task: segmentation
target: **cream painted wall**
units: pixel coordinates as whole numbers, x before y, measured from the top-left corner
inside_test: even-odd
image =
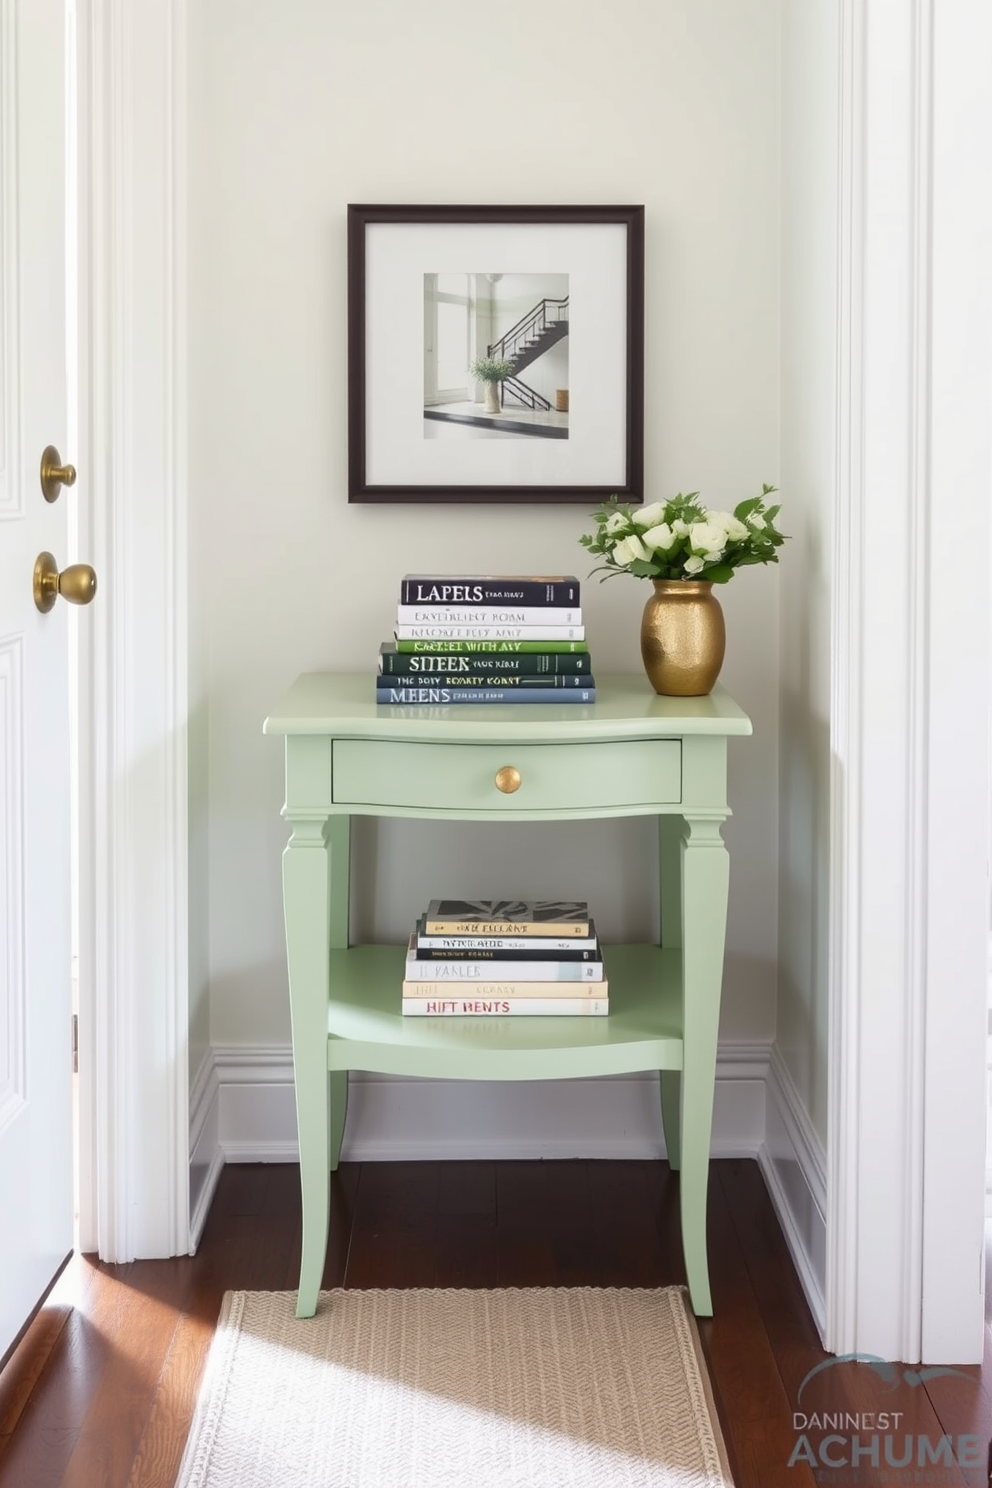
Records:
[[[802,5],[783,6],[782,81],[782,249],[781,480],[788,497],[786,529],[794,535],[781,574],[780,744],[781,786],[779,849],[779,982],[777,1044],[821,1142],[827,1141],[827,1037],[830,843],[831,531],[836,460],[837,218],[837,88],[839,7],[836,0],[808,0]]]
[[[310,0],[205,0],[190,9],[190,527],[199,666],[197,799],[206,845],[192,872],[206,909],[210,1036],[215,1043],[287,1043],[289,1032],[280,887],[282,768],[279,742],[261,736],[262,719],[299,670],[336,668],[371,673],[406,570],[589,571],[578,537],[589,525],[585,507],[349,506],[346,488],[345,206],[351,202],[633,202],[646,204],[646,500],[692,488],[722,507],[779,478],[779,0],[541,0],[502,0],[497,10],[443,0],[419,7],[397,0],[331,6]],[[652,831],[646,821],[531,828],[359,823],[356,866],[358,935],[403,939],[428,892],[578,895],[590,899],[605,937],[653,934],[656,897]],[[723,1039],[771,1039],[774,1029],[778,943],[779,600],[782,577],[801,558],[795,543],[780,570],[745,569],[722,594],[729,628],[724,682],[754,717],[755,736],[731,746],[731,897]],[[591,646],[600,669],[639,669],[637,627],[646,592],[635,582],[587,583],[583,595]],[[797,495],[786,489],[785,529],[795,531]],[[516,141],[493,121],[499,115],[519,125]]]

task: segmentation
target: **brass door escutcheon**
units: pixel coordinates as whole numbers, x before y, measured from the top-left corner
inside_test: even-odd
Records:
[[[53,555],[46,551],[39,555],[34,568],[33,579],[34,602],[39,611],[46,614],[53,608],[59,595],[71,603],[79,605],[90,604],[96,592],[97,582],[95,571],[90,565],[82,563],[71,565],[61,572]]]
[[[72,487],[76,479],[76,470],[74,466],[62,464],[58,449],[50,444],[43,450],[40,467],[40,481],[42,492],[46,500],[51,503],[58,499],[62,486]]]

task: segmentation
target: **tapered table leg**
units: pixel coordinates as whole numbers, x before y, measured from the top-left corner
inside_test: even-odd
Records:
[[[293,834],[283,854],[283,881],[302,1197],[302,1256],[296,1316],[311,1317],[316,1309],[327,1244],[330,1204],[330,1113],[327,1056],[327,1026],[329,995],[330,862],[325,821],[294,821]]]
[[[691,1302],[696,1315],[712,1316],[706,1237],[706,1213],[718,1029],[723,970],[729,879],[729,858],[720,833],[720,820],[688,818],[683,822],[681,855],[684,1061],[682,1095],[680,1198],[682,1237]]]

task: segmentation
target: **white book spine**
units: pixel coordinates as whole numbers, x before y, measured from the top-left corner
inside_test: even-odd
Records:
[[[453,1016],[457,1017],[488,1016],[605,1016],[608,1012],[608,998],[572,998],[550,999],[539,998],[503,999],[449,999],[405,997],[402,1001],[402,1014],[412,1016]]]
[[[581,607],[531,607],[508,604],[492,606],[476,605],[459,606],[399,604],[397,608],[397,621],[401,624],[449,624],[479,626],[500,625],[521,625],[539,627],[554,625],[579,625],[583,623]]]
[[[538,640],[585,641],[585,629],[583,624],[571,625],[536,624],[529,626],[514,624],[479,625],[475,624],[419,624],[398,622],[394,630],[395,638],[401,640],[500,640],[513,641]]]
[[[574,952],[578,950],[596,952],[598,944],[596,936],[582,937],[579,945],[577,938],[523,937],[498,937],[426,935],[418,935],[415,942],[419,948],[432,950],[492,952],[549,951]]]
[[[581,982],[596,983],[604,980],[604,964],[601,960],[592,962],[540,961],[520,961],[495,963],[491,960],[471,961],[457,959],[433,960],[420,960],[408,955],[406,962],[406,978],[413,981],[462,983],[460,982]]]

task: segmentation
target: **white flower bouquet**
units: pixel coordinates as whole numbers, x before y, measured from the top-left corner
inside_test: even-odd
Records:
[[[667,501],[640,507],[619,503],[614,495],[593,514],[596,532],[579,537],[579,542],[603,562],[592,570],[606,578],[619,573],[658,580],[701,580],[725,584],[739,566],[778,562],[777,549],[787,539],[774,525],[781,506],[765,504],[777,488],[764,484],[760,495],[740,502],[732,513],[708,509],[698,502],[698,492],[679,494]]]

